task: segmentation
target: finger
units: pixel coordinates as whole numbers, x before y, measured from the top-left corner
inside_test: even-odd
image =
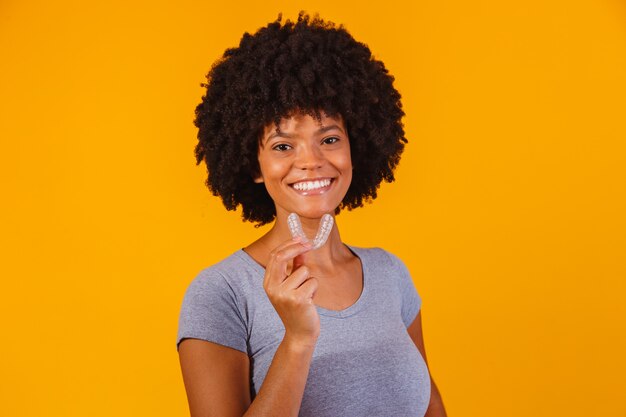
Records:
[[[294,256],[292,270],[293,271],[300,267],[304,265],[306,260],[306,252],[301,254],[300,254],[295,257]]]
[[[287,277],[287,263],[296,256],[311,249],[311,245],[298,242],[290,242],[278,250],[276,248],[270,255],[270,259],[266,268],[266,272],[265,276],[267,285],[271,286],[279,284]]]
[[[266,269],[270,274],[272,276],[278,276],[282,278],[281,281],[287,276],[287,266],[290,261],[297,256],[311,249],[312,245],[307,242],[294,242],[284,246],[280,249],[276,249],[270,254],[270,258]]]
[[[301,267],[295,270],[288,276],[285,279],[280,285],[282,287],[288,290],[297,289],[310,277],[310,273],[309,269],[305,266],[301,266]]]
[[[318,281],[315,277],[311,277],[304,281],[296,291],[302,294],[305,298],[310,300],[311,303],[313,303],[313,298],[317,290],[318,286]]]
[[[295,243],[299,243],[303,241],[301,237],[294,237],[281,243],[277,246],[274,248],[272,252],[277,252]]]

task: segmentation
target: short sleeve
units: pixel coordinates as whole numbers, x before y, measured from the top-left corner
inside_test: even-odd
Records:
[[[402,260],[393,254],[389,253],[396,267],[399,281],[398,283],[401,296],[402,305],[401,312],[403,321],[406,327],[409,327],[415,319],[421,308],[422,300],[414,284],[408,269]]]
[[[241,313],[237,305],[237,297],[233,290],[220,273],[208,268],[199,273],[189,285],[184,295],[180,313],[176,346],[178,350],[181,341],[186,338],[194,338],[209,341],[247,353],[247,329]]]

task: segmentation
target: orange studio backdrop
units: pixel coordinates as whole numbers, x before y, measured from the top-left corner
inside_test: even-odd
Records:
[[[376,202],[337,217],[345,241],[356,246],[381,246],[405,259],[421,297],[425,343],[429,364],[450,416],[481,417],[626,416],[626,123],[626,4],[617,0],[501,2],[429,1],[366,3],[358,1],[253,2],[167,1],[106,2],[3,0],[0,4],[0,99],[2,254],[0,416],[180,416],[189,413],[175,345],[179,311],[185,289],[198,272],[258,238],[267,229],[240,222],[240,212],[228,212],[204,186],[205,166],[195,166],[196,130],[192,122],[209,66],[246,31],[252,32],[276,18],[279,12],[294,20],[301,8],[344,26],[389,68],[403,97],[408,144],[394,184],[383,184]]]

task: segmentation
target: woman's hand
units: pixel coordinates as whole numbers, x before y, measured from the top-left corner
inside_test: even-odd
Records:
[[[285,334],[284,341],[295,345],[311,347],[315,345],[320,332],[320,319],[313,301],[313,297],[318,287],[318,281],[310,275],[308,268],[301,264],[303,254],[313,248],[310,242],[302,242],[298,237],[281,244],[272,251],[266,269],[263,286],[271,302],[282,321],[285,328]],[[287,274],[288,262],[294,260],[291,274]]]

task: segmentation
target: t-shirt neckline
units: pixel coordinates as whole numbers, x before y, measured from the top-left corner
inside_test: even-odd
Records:
[[[369,279],[368,268],[365,261],[365,257],[361,249],[350,245],[344,244],[353,254],[359,258],[361,264],[362,276],[362,290],[360,296],[353,304],[342,310],[333,310],[324,308],[316,305],[316,308],[319,314],[324,316],[338,318],[346,318],[352,316],[361,310],[361,308],[365,305],[370,286]],[[248,262],[258,273],[262,279],[265,274],[265,268],[264,268],[246,252],[242,248],[234,253]]]

